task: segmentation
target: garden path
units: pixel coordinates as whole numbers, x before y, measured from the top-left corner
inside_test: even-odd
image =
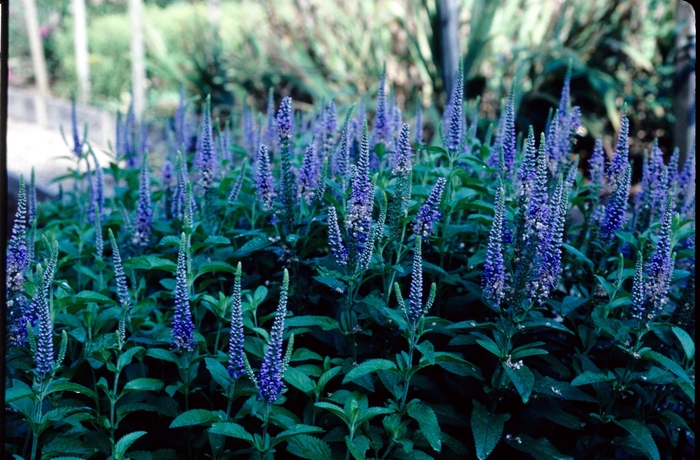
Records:
[[[68,169],[75,166],[74,161],[70,159],[70,149],[65,143],[59,130],[43,128],[36,124],[14,118],[9,118],[7,143],[8,147],[7,158],[8,173],[18,176],[23,173],[28,183],[31,172],[31,167],[35,168],[36,183],[48,193],[55,195],[59,190],[59,184],[50,182],[55,178],[66,173]],[[92,146],[100,162],[105,167],[111,158],[104,152],[108,147],[92,142]],[[64,127],[67,136],[70,136],[70,127]],[[86,165],[82,164],[81,169],[85,169]],[[63,184],[65,188],[69,184]]]

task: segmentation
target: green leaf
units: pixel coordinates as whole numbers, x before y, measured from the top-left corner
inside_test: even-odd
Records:
[[[96,398],[95,393],[90,389],[82,385],[64,380],[60,380],[58,381],[54,381],[50,386],[46,394],[50,394],[56,392],[62,391],[66,391],[73,392],[85,395],[91,398]]]
[[[548,397],[555,397],[573,401],[596,402],[597,400],[581,390],[568,384],[570,383],[557,381],[549,377],[545,377],[537,380],[534,390],[535,392]]]
[[[533,456],[537,460],[573,460],[573,458],[558,451],[554,445],[546,438],[534,439],[526,435],[517,435],[517,440],[514,440],[509,443],[510,446],[527,453]]]
[[[209,371],[213,378],[224,390],[228,391],[231,386],[231,379],[229,374],[225,367],[218,361],[212,358],[205,358],[205,363],[206,367]]]
[[[318,276],[314,276],[314,279],[319,282],[330,287],[330,288],[339,293],[345,292],[346,286],[345,284],[334,277],[317,275]]]
[[[136,431],[123,436],[117,442],[114,449],[115,454],[114,455],[115,460],[122,460],[127,451],[134,443],[138,439],[147,433],[146,431]]]
[[[338,322],[328,317],[322,316],[295,316],[290,318],[285,319],[285,325],[287,328],[294,327],[308,327],[315,326],[319,327],[323,330],[333,330],[338,328]]]
[[[665,410],[660,413],[660,416],[677,427],[683,429],[687,430],[694,434],[694,430],[690,428],[686,421],[679,415],[674,412],[667,410]]]
[[[562,317],[566,317],[569,313],[573,311],[580,306],[586,303],[590,299],[580,297],[570,296],[566,296],[562,301],[560,309],[560,313]]]
[[[435,364],[452,373],[462,376],[471,376],[483,380],[480,369],[470,362],[467,361],[452,353],[446,352],[434,352],[433,357]],[[425,367],[422,359],[419,367]]]
[[[494,341],[490,339],[486,340],[482,339],[479,339],[475,341],[485,349],[495,355],[496,357],[501,358],[502,354],[500,349]]]
[[[92,302],[100,304],[108,304],[115,305],[118,303],[110,298],[106,296],[96,292],[92,291],[82,291],[75,295],[77,305],[78,304],[86,304]]]
[[[572,386],[578,386],[597,383],[604,382],[611,382],[615,380],[613,376],[597,373],[586,371],[576,377],[571,383]]]
[[[295,348],[290,362],[301,361],[312,360],[323,361],[323,357],[317,353],[312,351],[307,348]]]
[[[573,332],[567,328],[562,324],[552,319],[546,318],[538,318],[536,319],[530,319],[520,323],[524,330],[531,329],[552,329],[561,331],[573,334]]]
[[[343,384],[353,380],[374,372],[385,371],[396,371],[397,367],[394,362],[384,359],[371,359],[366,361],[354,368],[347,374],[343,380]]]
[[[199,268],[194,278],[196,279],[203,275],[207,273],[216,272],[220,272],[235,273],[236,271],[235,267],[225,262],[218,261],[204,262]]]
[[[348,417],[342,409],[336,405],[331,403],[323,402],[316,402],[315,406],[320,408],[325,409],[332,413],[338,417],[347,424],[349,425],[350,421]]]
[[[693,359],[695,348],[694,341],[687,332],[680,328],[676,326],[672,326],[672,330],[679,340],[681,344],[688,359]]]
[[[155,269],[167,271],[175,274],[177,267],[175,263],[167,259],[164,259],[154,255],[145,255],[128,259],[123,262],[124,268],[150,270]]]
[[[319,427],[302,424],[296,424],[291,428],[280,433],[274,438],[271,444],[273,447],[278,444],[282,442],[290,440],[298,436],[303,435],[307,435],[315,433],[319,433],[325,431]]]
[[[653,460],[660,460],[660,455],[656,444],[648,428],[642,423],[635,420],[628,419],[626,420],[614,420],[614,423],[628,431],[631,435],[643,449],[647,457]]]
[[[433,460],[433,457],[420,450],[414,449],[407,452],[403,449],[407,449],[407,445],[412,447],[412,441],[405,438],[396,440],[398,443],[402,445],[402,449],[398,449],[393,452],[393,457],[399,460]]]
[[[323,373],[319,378],[316,384],[316,388],[320,390],[324,388],[327,383],[340,372],[342,368],[340,366],[336,366]]]
[[[222,422],[222,415],[205,409],[192,409],[181,414],[172,421],[169,428],[174,428],[186,426],[210,424],[211,423]]]
[[[203,243],[204,245],[217,244],[221,244],[230,245],[231,241],[227,238],[222,236],[216,235],[212,236],[209,236],[205,239]]]
[[[356,460],[365,460],[365,453],[369,448],[369,441],[366,437],[362,436],[355,436],[355,438],[351,440],[349,436],[345,436],[346,445],[349,451]]]
[[[500,439],[502,434],[505,422],[510,418],[510,414],[490,414],[486,408],[476,400],[473,400],[474,408],[471,417],[471,426],[475,444],[477,457],[481,460],[486,459],[491,453]]]
[[[242,439],[252,444],[253,444],[253,436],[249,433],[240,425],[235,423],[229,422],[220,422],[212,424],[214,425],[208,430],[213,433],[235,438]]]
[[[162,238],[158,244],[159,245],[172,245],[179,246],[180,242],[180,237],[170,235]]]
[[[179,361],[178,357],[172,352],[169,350],[158,348],[149,348],[146,355],[157,359],[172,362],[177,364]]]
[[[87,457],[95,453],[95,450],[78,439],[63,437],[53,439],[42,448],[42,458],[57,458],[49,455],[49,453],[68,454],[75,454]],[[76,459],[80,457],[72,457]]]
[[[432,409],[424,403],[414,398],[407,406],[408,415],[417,421],[421,431],[434,451],[440,452],[442,443],[441,440],[441,432],[436,415]]]
[[[585,255],[577,249],[570,245],[566,243],[561,243],[561,246],[571,253],[575,258],[585,263],[593,271],[595,270],[593,262]]]
[[[31,397],[34,395],[33,389],[23,382],[19,380],[13,379],[11,387],[6,388],[5,400],[8,404],[21,399]]]
[[[642,358],[654,361],[664,366],[682,380],[692,384],[692,383],[685,370],[679,365],[669,358],[657,352],[653,351],[647,351],[646,353],[642,354]]]
[[[313,391],[315,387],[314,382],[305,374],[301,371],[295,368],[288,367],[285,372],[283,377],[285,381],[294,387],[298,389],[304,393],[308,393]]]
[[[534,387],[535,380],[533,374],[528,367],[522,364],[517,367],[519,368],[511,367],[505,363],[502,363],[504,369],[516,388],[521,397],[524,404],[527,404],[530,396]]]
[[[270,238],[263,236],[258,236],[247,242],[237,250],[233,254],[234,258],[239,259],[245,258],[254,252],[265,248],[273,244]]]
[[[325,442],[315,437],[305,434],[300,434],[289,440],[286,451],[293,455],[309,460],[327,460],[333,458],[330,446]]]
[[[117,368],[122,369],[129,364],[130,364],[135,354],[143,350],[143,347],[137,346],[124,351],[119,357],[117,363]]]
[[[159,379],[149,378],[138,378],[125,383],[124,390],[151,391],[160,391],[164,386],[164,382]]]

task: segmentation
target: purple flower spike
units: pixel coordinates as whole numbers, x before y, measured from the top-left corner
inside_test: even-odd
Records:
[[[72,129],[73,145],[72,152],[78,157],[82,156],[85,140],[80,138],[78,125],[77,120],[75,99],[73,98],[71,108],[71,119]]]
[[[86,216],[87,222],[94,222],[95,211],[96,201],[96,190],[94,182],[94,177],[90,166],[89,161],[86,161],[87,165],[87,170],[85,174],[85,177],[87,181],[88,194],[88,198],[86,212]]]
[[[601,139],[596,139],[594,149],[589,160],[589,167],[591,182],[593,185],[601,187],[604,185],[605,155]]]
[[[457,74],[452,91],[450,111],[449,125],[446,136],[446,147],[448,151],[453,152],[458,151],[463,139],[463,134],[462,130],[463,126],[463,91],[464,87],[463,76],[463,66],[461,58]]]
[[[285,387],[282,378],[284,364],[282,350],[285,318],[287,311],[287,307],[289,284],[289,275],[285,268],[279,302],[263,362],[260,369],[259,378],[259,388],[261,398],[266,400],[270,403],[274,403],[281,394]]]
[[[242,188],[245,177],[247,162],[247,160],[244,160],[240,168],[239,175],[230,192],[228,198],[228,204],[233,206],[236,202]]]
[[[495,197],[494,218],[490,233],[484,267],[482,274],[483,295],[486,299],[492,302],[493,306],[498,309],[501,303],[505,298],[507,289],[506,282],[506,274],[503,251],[503,231],[505,215],[504,202],[504,191],[500,183]]]
[[[355,251],[358,255],[364,253],[365,247],[370,235],[372,219],[373,201],[373,192],[370,177],[369,152],[369,144],[366,119],[362,127],[362,139],[359,159],[351,181],[352,190],[350,198],[350,206],[345,221],[345,225],[355,246]]]
[[[197,166],[200,170],[199,184],[205,194],[212,187],[215,173],[215,156],[212,127],[211,118],[211,99],[208,95],[206,101],[203,111],[203,118],[200,136],[200,144],[196,155],[197,161]]]
[[[93,181],[95,188],[95,199],[96,205],[100,212],[100,217],[104,216],[103,215],[105,199],[104,189],[105,189],[104,173],[96,155],[95,156],[94,151],[92,154],[95,165]]]
[[[178,256],[176,276],[175,299],[175,309],[171,337],[171,345],[173,349],[188,352],[195,351],[196,343],[188,293],[187,278],[187,253],[186,236],[182,232]]]
[[[614,184],[623,179],[625,173],[625,169],[628,163],[629,147],[629,119],[623,114],[621,122],[621,126],[619,135],[613,158],[606,171],[606,177],[609,183]]]
[[[666,186],[670,189],[676,185],[678,180],[679,172],[680,151],[678,147],[673,150],[668,166],[668,181]]]
[[[424,205],[419,211],[414,223],[413,228],[415,234],[422,237],[428,237],[433,231],[433,223],[441,218],[441,214],[439,208],[442,196],[446,182],[446,178],[440,177],[437,181]]]
[[[628,162],[621,179],[619,179],[611,195],[603,216],[601,224],[600,233],[604,240],[609,241],[614,237],[616,231],[624,225],[626,219],[625,216],[631,179],[631,168]]]
[[[176,158],[176,172],[177,182],[173,190],[173,197],[171,205],[171,214],[178,219],[182,220],[186,202],[187,185],[188,181],[187,163],[182,153],[178,150]]]
[[[569,186],[560,180],[557,185],[552,198],[550,207],[551,211],[550,220],[547,230],[545,244],[539,249],[541,253],[538,288],[539,292],[538,295],[540,302],[544,302],[549,296],[550,291],[555,288],[561,271],[561,245],[563,237],[565,221],[568,209],[568,194]]]
[[[335,161],[333,165],[334,166],[333,173],[341,176],[345,180],[348,174],[350,155],[350,150],[352,142],[350,130],[351,126],[350,123],[351,121],[350,116],[354,107],[353,105],[347,113],[342,127],[340,143]]]
[[[337,120],[336,107],[334,102],[330,101],[327,105],[325,110],[323,122],[323,130],[324,136],[322,140],[322,150],[320,153],[322,158],[329,156],[335,143],[337,126]]]
[[[12,294],[22,291],[25,278],[25,272],[27,264],[26,229],[27,225],[26,220],[26,198],[25,185],[23,175],[21,175],[20,179],[18,199],[18,204],[12,231],[12,236],[8,245],[7,258],[7,280],[6,291],[8,300]]]
[[[174,167],[170,160],[166,160],[163,165],[161,172],[161,179],[165,188],[168,190],[172,190],[174,183],[173,184],[174,174]]]
[[[29,191],[27,199],[28,225],[31,227],[37,215],[37,198],[35,182],[35,176],[34,167],[32,167],[30,179]]]
[[[422,256],[421,239],[420,235],[417,235],[415,240],[411,282],[408,303],[409,304],[407,314],[410,323],[415,327],[418,323],[423,312],[423,306],[422,295],[423,287],[422,264]]]
[[[232,316],[230,332],[229,351],[228,372],[232,379],[237,379],[246,373],[245,367],[244,348],[244,339],[243,318],[241,292],[241,282],[242,272],[241,263],[238,262],[234,284],[232,306]]]
[[[379,143],[387,143],[390,139],[390,131],[391,129],[389,115],[387,108],[387,104],[385,88],[386,82],[386,63],[384,63],[379,85],[377,96],[376,113],[374,130],[373,131],[372,144],[375,145]],[[360,112],[360,116],[364,116],[364,114]]]
[[[26,309],[27,300],[22,293],[25,280],[25,272],[29,262],[26,241],[26,198],[23,174],[20,176],[18,204],[12,231],[12,236],[8,244],[6,264],[6,297],[8,309],[8,334],[11,345],[18,346],[25,344],[27,334],[26,324],[28,319]]]
[[[263,135],[262,142],[273,150],[276,150],[277,146],[278,138],[277,126],[278,122],[275,116],[274,96],[274,92],[273,88],[269,88],[266,117],[267,121]]]
[[[548,173],[548,160],[545,151],[546,142],[544,134],[541,134],[540,144],[538,154],[536,161],[536,175],[533,184],[529,202],[527,206],[526,225],[526,238],[534,237],[538,240],[542,240],[544,235],[549,216],[549,209],[547,205],[548,195],[547,191]]]
[[[519,171],[518,172],[518,179],[523,182],[526,181],[531,181],[535,179],[536,175],[536,170],[537,164],[536,160],[538,151],[533,127],[531,124],[528,129],[528,136],[525,145],[525,149],[522,163]]]
[[[303,158],[302,165],[299,171],[299,181],[298,196],[304,199],[308,205],[312,203],[315,193],[314,193],[318,180],[318,176],[320,172],[317,162],[317,157],[313,142],[307,148]]]
[[[150,177],[148,165],[148,153],[146,152],[143,158],[143,163],[141,167],[139,191],[139,198],[133,237],[132,238],[132,243],[141,247],[145,247],[149,245],[150,241],[152,226],[152,211],[151,204]]]
[[[292,105],[292,99],[286,96],[282,101],[277,116],[277,129],[279,141],[280,157],[280,194],[282,209],[282,222],[286,230],[290,231],[295,219],[296,189],[296,182],[292,169],[293,143],[292,139],[294,116]]]
[[[348,260],[348,253],[343,243],[338,222],[337,212],[335,206],[330,206],[328,209],[328,224],[329,242],[336,262],[341,266],[347,266]]]
[[[644,321],[645,305],[645,289],[643,267],[643,257],[641,251],[638,251],[633,282],[632,291],[631,307],[630,308],[632,317],[640,321]]]
[[[509,175],[512,174],[513,166],[515,158],[516,143],[514,98],[515,88],[515,83],[513,83],[510,90],[506,107],[504,127],[504,132],[502,136],[503,156],[504,165],[500,165],[500,169]]]
[[[272,210],[274,201],[276,194],[274,188],[274,179],[271,172],[270,165],[270,161],[268,153],[268,148],[264,145],[260,145],[256,162],[256,194],[257,198],[262,204],[264,210]]]
[[[664,212],[662,224],[656,248],[652,256],[647,272],[649,282],[646,297],[648,300],[648,305],[647,318],[651,321],[661,312],[665,303],[673,271],[671,237],[671,226],[673,210],[673,196],[669,193]]]
[[[255,124],[255,120],[253,112],[244,100],[242,119],[242,133],[243,137],[242,144],[249,157],[253,157],[257,149],[257,138]]]
[[[692,213],[693,219],[695,215],[696,183],[695,171],[696,161],[696,147],[695,142],[689,152],[682,169],[678,176],[677,188],[678,194],[678,203],[680,207],[681,216],[687,217]]]
[[[33,310],[38,317],[39,330],[35,360],[37,365],[36,369],[43,379],[50,372],[54,362],[53,341],[53,325],[52,325],[47,293],[50,287],[46,285],[46,280],[44,274],[40,269],[38,272],[39,285],[32,303]]]
[[[112,257],[114,268],[115,279],[117,284],[117,293],[120,304],[124,309],[130,306],[130,296],[120,254],[119,248],[113,233],[111,229],[108,230],[112,251]]]
[[[397,176],[409,176],[412,171],[411,151],[409,125],[404,123],[401,128],[396,149],[395,150],[392,157],[392,175]]]
[[[420,96],[419,94],[416,108],[414,130],[414,142],[418,145],[423,145],[423,122],[422,105]]]
[[[536,167],[537,163],[536,157],[537,153],[536,141],[535,140],[534,128],[530,125],[526,142],[524,155],[522,163],[518,172],[518,180],[520,184],[519,194],[528,202],[532,189],[532,184],[537,175],[537,171]]]

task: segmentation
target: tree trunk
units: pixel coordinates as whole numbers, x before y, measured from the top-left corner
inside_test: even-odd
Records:
[[[23,0],[29,41],[34,74],[37,87],[37,94],[35,98],[36,122],[43,127],[47,126],[47,115],[45,98],[49,95],[49,84],[42,41],[39,26],[36,4],[35,0]]]
[[[458,67],[460,50],[459,50],[458,27],[458,10],[454,0],[438,0],[438,12],[440,20],[440,33],[441,61],[443,85],[445,91],[449,99]]]
[[[695,139],[696,111],[696,100],[695,96],[696,82],[695,63],[696,59],[695,36],[696,32],[695,15],[694,9],[688,2],[679,0],[676,15],[677,22],[679,29],[676,40],[676,48],[677,52],[676,67],[674,113],[675,117],[674,138],[675,145],[679,148],[680,152],[679,162],[682,167]]]
[[[74,45],[76,64],[76,70],[78,82],[78,94],[77,100],[83,104],[88,104],[90,97],[90,78],[89,57],[87,33],[87,25],[85,0],[73,0],[74,41]]]
[[[134,111],[137,118],[141,119],[142,114],[145,107],[146,97],[146,87],[145,51],[143,37],[143,5],[142,0],[129,0],[129,12],[131,27],[131,58],[132,80],[132,96]]]

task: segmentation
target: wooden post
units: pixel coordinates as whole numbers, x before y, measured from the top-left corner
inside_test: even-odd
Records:
[[[693,144],[695,136],[696,116],[696,73],[693,64],[696,58],[695,41],[696,29],[694,8],[686,1],[679,1],[676,12],[677,23],[679,28],[676,40],[677,55],[676,60],[676,69],[674,111],[675,118],[674,133],[674,142],[680,151],[679,164],[683,165]]]
[[[49,94],[49,85],[42,40],[39,27],[36,4],[35,0],[23,0],[25,12],[29,42],[35,80],[37,85],[37,91],[35,99],[36,122],[43,127],[47,127],[47,117],[46,98]]]
[[[449,100],[452,90],[453,83],[458,69],[459,59],[458,18],[458,10],[454,0],[438,0],[438,12],[440,20],[440,35],[441,59],[443,86]]]
[[[136,118],[140,120],[145,107],[146,97],[146,90],[145,86],[146,82],[145,55],[145,51],[143,37],[143,5],[142,0],[129,0],[128,6],[131,26],[131,58],[132,80],[132,92],[134,111]]]
[[[90,97],[90,79],[89,56],[87,34],[87,26],[85,0],[72,0],[73,11],[74,31],[74,48],[76,63],[76,70],[78,82],[78,94],[77,100],[83,104],[88,104]]]

